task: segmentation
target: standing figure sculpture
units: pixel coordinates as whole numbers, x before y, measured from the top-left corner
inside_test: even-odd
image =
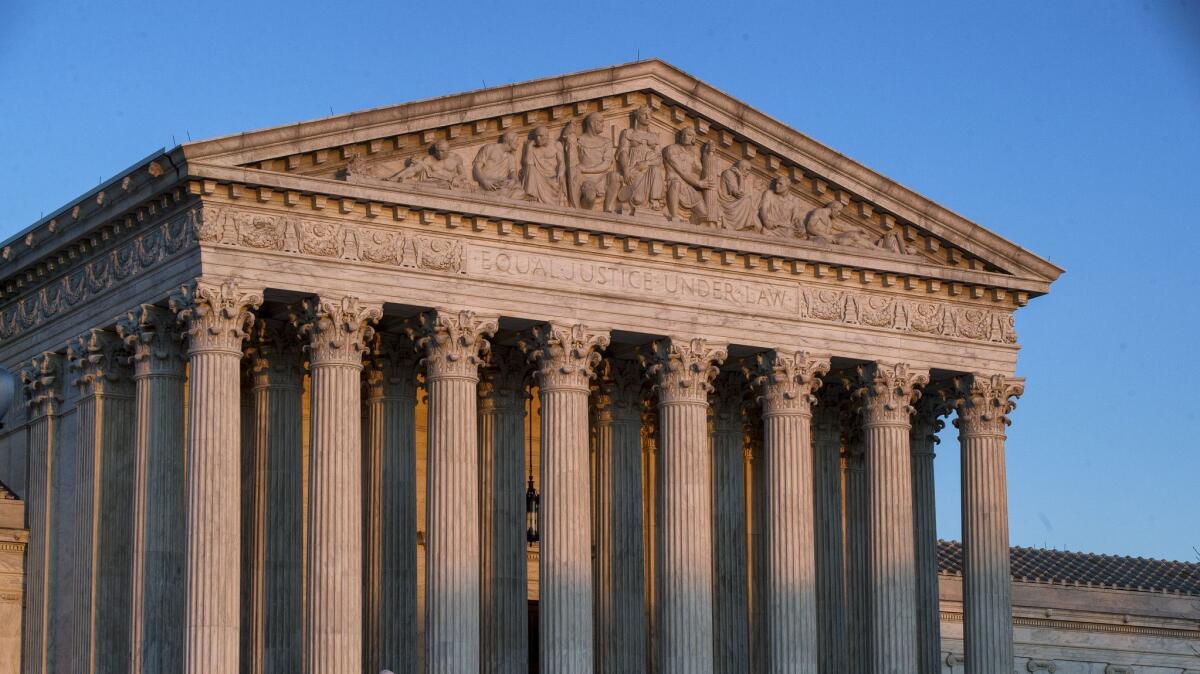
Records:
[[[779,236],[794,237],[803,237],[804,214],[800,200],[791,193],[792,180],[785,176],[779,176],[773,179],[770,189],[763,194],[758,213],[761,221],[763,233]]]
[[[667,219],[671,221],[679,220],[679,207],[691,209],[693,222],[700,223],[710,222],[706,207],[706,192],[715,189],[716,178],[704,170],[705,158],[711,159],[712,148],[707,143],[702,150],[702,158],[698,159],[693,150],[696,140],[696,132],[690,128],[684,128],[678,132],[676,143],[665,148],[663,154],[666,176]]]
[[[618,144],[617,161],[620,177],[620,185],[616,200],[621,211],[634,215],[640,207],[660,208],[664,192],[662,173],[662,160],[659,135],[650,128],[651,112],[650,107],[642,106],[635,111],[631,127],[622,131]]]
[[[847,224],[841,223],[836,220],[837,215],[843,210],[844,204],[838,200],[834,200],[825,206],[814,209],[807,215],[804,224],[808,239],[817,242],[868,248],[875,248],[875,238],[864,229]]]
[[[584,117],[582,124],[582,134],[577,136],[571,124],[564,131],[564,142],[568,167],[568,198],[571,205],[591,210],[602,198],[604,211],[610,212],[615,209],[617,194],[620,188],[620,177],[613,171],[614,149],[610,138],[605,135],[605,121],[598,112],[593,112]]]
[[[428,155],[411,161],[404,169],[392,175],[389,179],[399,182],[411,180],[444,189],[471,190],[471,184],[466,169],[464,160],[450,150],[448,141],[444,139],[437,141],[430,146]]]
[[[519,198],[522,194],[517,153],[520,148],[520,142],[517,134],[512,131],[505,131],[495,143],[484,145],[478,152],[473,162],[472,173],[481,190],[511,198]]]
[[[746,159],[740,159],[730,168],[722,172],[718,190],[718,194],[723,221],[723,228],[728,230],[761,232],[762,228],[759,223],[757,211],[757,201],[753,184],[754,179],[750,169],[752,164]]]
[[[549,129],[544,126],[538,126],[531,132],[531,141],[525,144],[521,173],[523,189],[530,200],[551,205],[560,206],[564,204],[565,158],[561,145],[552,139]]]

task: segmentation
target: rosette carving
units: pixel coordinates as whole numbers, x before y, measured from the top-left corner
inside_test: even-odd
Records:
[[[602,422],[625,421],[640,423],[642,409],[645,379],[640,364],[634,361],[606,358],[601,363],[597,371],[597,381],[593,386],[593,393],[596,409],[597,419]]]
[[[339,364],[361,366],[363,354],[367,349],[367,344],[374,334],[373,324],[382,318],[381,308],[377,305],[362,304],[358,297],[344,296],[336,301],[318,298],[305,300],[291,308],[289,319],[301,338],[306,338],[309,342],[304,348],[308,352],[312,365]]]
[[[814,356],[805,351],[799,351],[789,354],[776,351],[757,354],[755,368],[751,375],[753,384],[762,392],[759,398],[765,415],[794,413],[809,414],[817,401],[815,394],[822,385],[821,377],[829,371],[830,361],[828,357]]]
[[[226,352],[240,356],[242,352],[242,343],[254,321],[251,311],[262,303],[262,292],[242,291],[234,279],[217,282],[200,279],[180,288],[170,299],[170,307],[185,325],[189,340],[189,353],[196,353],[214,351]]]
[[[129,357],[122,339],[114,331],[92,329],[68,343],[67,354],[70,369],[75,375],[73,383],[81,389],[82,396],[110,393],[128,394],[130,381]]]
[[[686,342],[675,339],[658,340],[652,344],[650,354],[643,356],[648,376],[655,378],[655,388],[662,403],[687,402],[706,404],[708,395],[713,389],[712,383],[719,372],[719,366],[728,355],[725,346],[710,345],[705,339],[694,338]]]
[[[27,366],[23,368],[20,374],[22,384],[27,397],[31,418],[37,418],[55,414],[63,400],[63,357],[57,353],[45,352],[33,358]]]
[[[1012,423],[1008,415],[1016,408],[1016,403],[1011,399],[1020,396],[1024,393],[1024,380],[1017,378],[1010,378],[1000,374],[993,375],[969,375],[956,380],[954,407],[959,414],[954,423],[962,435],[971,436],[1004,436],[1006,427]]]
[[[137,375],[150,374],[171,374],[182,375],[182,363],[186,358],[183,347],[183,334],[173,311],[149,304],[141,305],[118,319],[116,329],[131,355]]]
[[[251,329],[245,346],[245,358],[253,386],[260,388],[271,387],[291,388],[301,386],[304,370],[300,341],[294,328],[282,322],[268,319],[259,319]]]
[[[417,319],[410,333],[420,349],[424,350],[425,355],[421,362],[425,367],[427,378],[448,377],[461,377],[478,378],[478,366],[484,362],[490,350],[490,344],[487,338],[493,335],[498,328],[497,319],[489,317],[480,317],[471,311],[450,312],[445,310],[424,312]]]
[[[490,350],[485,364],[480,370],[480,382],[478,388],[481,410],[485,411],[508,410],[523,410],[527,395],[525,388],[526,375],[529,369],[527,359],[520,349],[512,347],[498,346]]]
[[[589,383],[601,359],[600,351],[608,346],[609,338],[606,331],[594,331],[581,324],[568,325],[554,324],[545,324],[533,327],[529,336],[521,341],[521,347],[526,353],[531,363],[535,364],[539,387],[544,390],[567,389],[589,390]]]
[[[921,396],[920,388],[929,382],[928,372],[914,369],[904,363],[893,364],[874,363],[858,367],[859,386],[855,393],[862,403],[862,417],[865,425],[908,425],[914,410],[912,406]]]

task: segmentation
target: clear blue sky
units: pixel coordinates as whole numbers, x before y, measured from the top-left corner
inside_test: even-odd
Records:
[[[1020,312],[1021,372],[1029,379],[1008,443],[1013,544],[1195,560],[1200,542],[1200,309],[1197,258],[1200,247],[1200,2],[892,3],[869,7],[830,3],[479,3],[279,3],[21,2],[0,2],[0,204],[0,239],[7,237],[156,148],[179,142],[420,98],[658,56],[1067,268],[1050,294]],[[939,534],[959,537],[957,444],[947,435],[938,458]]]

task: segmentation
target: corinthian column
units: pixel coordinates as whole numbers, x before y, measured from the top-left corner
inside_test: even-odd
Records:
[[[997,375],[972,375],[959,382],[956,423],[960,437],[962,483],[964,642],[967,671],[971,674],[1006,674],[1011,671],[1013,660],[1013,639],[1011,617],[1011,579],[1008,534],[1008,520],[1005,451],[1006,428],[1010,423],[1008,415],[1016,406],[1011,399],[1024,393],[1024,381]]]
[[[726,372],[717,376],[713,398],[713,441],[714,567],[715,586],[714,606],[715,656],[714,671],[718,674],[747,674],[750,665],[747,548],[746,478],[743,435],[743,412],[749,382],[738,372]]]
[[[868,568],[872,673],[877,674],[908,674],[917,670],[915,591],[915,559],[912,510],[911,455],[909,443],[911,404],[921,393],[916,389],[929,381],[926,373],[910,369],[906,364],[887,365],[876,362],[861,369],[862,396],[863,446],[866,464],[868,501]]]
[[[303,503],[301,421],[304,368],[300,345],[290,328],[272,321],[258,320],[245,349],[251,381],[251,410],[249,446],[250,484],[243,486],[249,497],[243,527],[248,547],[244,602],[247,621],[242,627],[248,649],[241,668],[249,674],[289,674],[300,670],[303,584]]]
[[[756,383],[762,393],[764,429],[765,598],[766,672],[774,674],[816,674],[818,658],[816,600],[816,579],[812,444],[811,439],[812,406],[817,402],[813,393],[822,385],[819,377],[829,370],[829,358],[814,357],[804,351],[790,354],[773,351],[759,356]]]
[[[870,673],[870,625],[868,556],[868,499],[865,460],[862,448],[862,431],[858,406],[855,401],[847,400],[839,414],[841,425],[841,444],[840,465],[842,485],[842,522],[847,638],[847,671],[853,674],[866,674]]]
[[[815,497],[814,502],[817,593],[818,646],[819,672],[848,672],[847,653],[846,600],[842,524],[842,495],[839,459],[841,445],[838,401],[825,395],[814,411],[812,423]]]
[[[219,284],[199,279],[171,297],[171,306],[188,328],[189,368],[186,497],[185,635],[184,674],[237,674],[239,667],[240,511],[240,366],[243,340],[254,319],[249,310],[262,302],[261,293],[242,292],[233,279]]]
[[[418,662],[417,620],[416,473],[415,423],[417,354],[410,339],[382,333],[373,337],[366,362],[365,384],[364,529],[364,672],[374,673],[384,669],[400,671]]]
[[[30,538],[27,548],[23,659],[25,674],[43,674],[47,672],[47,657],[49,606],[50,534],[56,515],[51,509],[54,454],[58,446],[59,408],[63,400],[63,358],[58,354],[47,352],[34,358],[21,373],[22,383],[28,398],[29,412],[29,480],[27,488],[26,515]]]
[[[601,357],[599,351],[608,345],[608,334],[577,325],[550,324],[534,327],[531,338],[522,344],[536,368],[541,407],[541,425],[540,590],[540,671],[555,674],[591,673],[594,665],[593,640],[592,548],[591,544],[589,426],[588,401],[590,380]]]
[[[292,314],[292,320],[302,337],[307,337],[311,376],[311,431],[309,449],[307,546],[305,578],[304,671],[310,674],[362,674],[362,545],[361,380],[363,352],[374,331],[370,325],[381,318],[380,307],[362,304],[356,297],[345,296],[336,301],[324,299],[303,301]]]
[[[910,440],[912,455],[912,475],[916,572],[916,589],[918,674],[937,674],[941,673],[940,646],[940,616],[939,612],[936,517],[934,478],[934,448],[938,440],[936,433],[945,426],[939,417],[944,414],[946,404],[941,396],[927,391],[915,405]]]
[[[479,502],[476,496],[479,485],[477,414],[477,389],[481,359],[490,350],[487,338],[498,329],[495,319],[477,317],[472,311],[423,313],[416,331],[418,346],[425,350],[426,386],[428,397],[428,424],[426,526],[425,662],[427,674],[473,674],[480,671],[480,547]]]
[[[179,591],[184,581],[185,511],[184,488],[184,397],[185,375],[182,339],[174,314],[162,307],[143,305],[119,319],[117,329],[133,356],[136,406],[132,474],[131,556],[130,671],[134,674],[170,674],[182,671],[186,594]]]
[[[657,437],[658,439],[657,406],[653,399],[643,399],[641,406],[641,422],[640,433],[643,474],[643,499],[642,508],[643,530],[643,556],[645,591],[646,631],[646,657],[644,667],[646,672],[653,674],[658,672],[657,648],[658,640],[658,557],[659,541],[657,524],[660,510],[659,501]]]
[[[597,669],[608,674],[641,671],[645,668],[647,631],[643,553],[643,514],[641,439],[642,386],[644,379],[640,365],[634,362],[608,359],[603,362],[595,389],[596,417],[597,490],[602,496],[596,500],[604,505],[598,514],[600,535],[596,547],[596,556],[600,571],[600,585],[596,588],[597,614],[599,641],[596,652],[603,654],[604,669]]]
[[[133,415],[133,388],[123,343],[116,333],[104,330],[91,330],[69,344],[68,353],[80,395],[76,412],[79,424],[78,447],[80,458],[78,554],[77,561],[83,588],[78,594],[77,619],[80,624],[82,672],[124,671],[129,669],[129,581],[131,566],[128,524],[131,516],[132,426],[127,422]]]
[[[511,347],[497,347],[492,350],[486,367],[482,369],[479,390],[479,421],[481,488],[481,520],[483,673],[502,674],[528,671],[528,625],[524,447],[525,375],[528,368],[523,353]]]
[[[713,669],[713,551],[712,480],[707,416],[708,397],[720,363],[727,357],[725,348],[712,345],[701,339],[684,340],[668,339],[653,343],[648,372],[656,381],[661,442],[660,451],[661,520],[660,524],[659,659],[661,672],[673,674],[711,673]]]

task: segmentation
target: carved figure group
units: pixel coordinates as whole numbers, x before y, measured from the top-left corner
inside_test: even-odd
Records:
[[[700,226],[812,241],[818,243],[879,250],[910,255],[916,252],[896,233],[877,235],[838,216],[845,205],[837,199],[817,208],[808,207],[795,192],[791,178],[776,175],[764,189],[747,159],[740,159],[721,172],[718,167],[718,154],[712,142],[701,142],[691,126],[677,130],[674,142],[663,147],[660,133],[652,125],[652,108],[643,105],[632,112],[628,128],[622,129],[615,147],[602,113],[589,112],[578,124],[567,122],[557,140],[546,125],[535,126],[523,143],[519,133],[505,130],[495,142],[481,146],[469,168],[443,138],[430,145],[427,154],[411,159],[404,168],[385,177],[355,155],[343,170],[347,179],[417,183],[442,189],[472,191],[543,204],[634,215],[648,210],[663,212],[668,221],[687,221]]]

